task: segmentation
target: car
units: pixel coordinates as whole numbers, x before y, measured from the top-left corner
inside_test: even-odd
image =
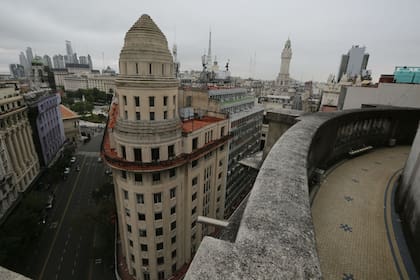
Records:
[[[79,172],[80,170],[80,166],[78,164],[76,167],[76,171]]]
[[[65,167],[65,169],[63,173],[64,175],[68,175],[70,172],[70,168],[69,167]]]
[[[73,156],[70,161],[70,163],[75,163],[76,161],[76,157]]]
[[[100,163],[102,162],[102,158],[100,157],[98,157],[97,162]]]
[[[54,200],[54,195],[49,195],[46,205],[46,209],[50,209],[53,208]]]
[[[106,175],[112,176],[112,171],[108,169],[106,169],[105,172]]]

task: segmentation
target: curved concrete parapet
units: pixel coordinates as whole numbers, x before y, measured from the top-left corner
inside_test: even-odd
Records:
[[[420,116],[420,109],[367,109],[315,114],[301,117],[299,122],[288,130],[275,144],[261,167],[244,212],[235,242],[232,243],[208,237],[204,238],[186,275],[186,279],[322,279],[322,274],[317,254],[309,198],[310,185],[316,169],[325,169],[344,157],[351,151],[366,146],[380,146],[398,144],[410,144],[414,137]]]
[[[420,124],[419,126],[412,147],[401,178],[401,183],[396,193],[396,200],[397,208],[409,239],[412,243],[410,247],[417,266],[420,268],[420,239],[418,238],[420,235]]]

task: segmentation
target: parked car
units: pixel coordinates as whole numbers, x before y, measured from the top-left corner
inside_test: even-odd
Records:
[[[76,162],[76,157],[73,156],[70,161],[71,165],[72,164]]]
[[[100,157],[98,157],[97,161],[98,163],[102,162],[102,158]]]
[[[65,169],[63,173],[65,176],[69,175],[70,171],[70,167],[65,167]]]

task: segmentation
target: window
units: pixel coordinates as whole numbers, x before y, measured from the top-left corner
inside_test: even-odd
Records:
[[[140,106],[140,97],[138,96],[133,97],[135,98],[135,106],[138,107]]]
[[[163,63],[162,66],[162,75],[164,75],[164,68],[165,68]]]
[[[177,229],[176,228],[176,221],[175,221],[171,223],[171,230]]]
[[[150,107],[154,107],[155,103],[155,97],[151,96],[149,98],[149,105]]]
[[[165,120],[168,119],[168,115],[167,111],[164,111],[164,118]]]
[[[163,235],[163,229],[161,226],[160,228],[156,228],[155,232],[156,236],[160,236]]]
[[[222,172],[221,171],[218,175],[219,180],[222,176]]]
[[[142,161],[142,153],[140,148],[134,148],[134,157],[135,161]]]
[[[176,195],[176,187],[171,189],[170,190],[170,198],[174,198]]]
[[[141,120],[141,116],[140,112],[136,112],[136,120]]]
[[[198,148],[198,138],[196,137],[192,139],[192,149],[194,150]]]
[[[172,273],[175,273],[177,269],[176,264],[175,262],[172,266]]]
[[[172,214],[176,213],[176,206],[172,206],[174,207],[171,207],[170,213]]]
[[[130,217],[130,209],[126,208],[125,207],[125,212],[127,217]]]
[[[222,151],[224,150],[224,145],[220,146],[219,150]]]
[[[158,280],[164,280],[165,278],[165,276],[164,271],[159,271],[158,274]]]
[[[225,136],[224,135],[225,127],[222,127],[221,130],[221,137]]]
[[[139,73],[138,68],[138,63],[135,63],[136,69],[136,74],[138,74]]]
[[[121,154],[123,159],[126,159],[126,150],[125,146],[121,146]]]
[[[223,164],[223,160],[219,160],[219,166],[222,166]]]
[[[176,242],[176,236],[173,236],[171,239],[171,244],[177,243]]]
[[[154,195],[154,203],[161,203],[162,201],[161,193],[156,193],[152,194]]]
[[[134,176],[135,182],[142,182],[142,174],[138,173],[135,173]]]
[[[124,170],[122,170],[121,173],[121,175],[123,179],[127,179],[127,172]]]
[[[192,210],[192,215],[196,213],[197,207],[194,207]]]
[[[123,96],[123,104],[126,105],[127,105],[127,97],[125,96]]]
[[[143,194],[136,194],[137,203],[140,204],[144,204],[144,198]]]
[[[220,196],[218,197],[217,198],[217,202],[221,201],[220,200]]]
[[[145,214],[141,213],[138,213],[138,220],[143,221],[146,219]]]
[[[197,195],[196,191],[192,196],[192,201],[196,200],[197,196]]]
[[[128,111],[125,110],[124,113],[124,119],[127,120],[128,118]],[[75,126],[76,128],[76,125]]]
[[[133,247],[133,241],[131,240],[129,240],[129,246],[132,247]]]
[[[150,112],[149,115],[150,120],[155,120],[155,113],[154,112]]]
[[[159,160],[160,155],[159,150],[159,148],[152,148],[151,151],[152,156],[152,160],[155,161]]]
[[[177,104],[176,103],[176,96],[174,94],[173,99],[173,105]]]
[[[169,177],[173,177],[176,176],[176,168],[172,168],[174,169],[170,169],[169,172]]]
[[[134,262],[135,262],[135,257],[132,253],[131,255],[131,261]]]
[[[152,65],[150,62],[149,67],[149,73],[151,76],[152,72]]]
[[[198,160],[193,160],[191,164],[193,168],[194,167],[198,165]]]
[[[157,243],[156,246],[156,250],[163,250],[163,242],[159,243]]]
[[[160,180],[160,174],[159,172],[156,172],[152,173],[152,181],[155,182],[159,182]]]
[[[148,247],[147,244],[140,244],[141,250],[142,251],[148,251]]]
[[[150,276],[149,272],[144,272],[143,274],[144,280],[150,280]]]
[[[218,185],[217,190],[218,191],[222,190],[221,189],[221,185]]]
[[[139,229],[139,236],[142,237],[146,237],[147,236],[147,232],[146,229]]]
[[[157,264],[160,265],[164,264],[164,257],[161,257],[157,258]]]
[[[168,96],[164,96],[163,101],[163,105],[166,106],[167,106],[168,100]]]
[[[168,148],[168,157],[171,158],[175,156],[175,154],[174,145],[169,145]]]
[[[123,191],[124,199],[128,200],[129,198],[128,191],[124,190]]]
[[[127,230],[130,234],[132,231],[131,225],[127,224]]]
[[[198,181],[198,177],[194,177],[192,180],[192,186],[197,185]]]
[[[142,260],[142,265],[145,266],[149,265],[149,263],[148,259],[144,258]]]
[[[187,96],[186,99],[186,107],[191,107],[192,105],[192,96]]]
[[[155,214],[155,220],[161,220],[162,218],[162,213],[160,212],[156,213]]]
[[[176,250],[172,251],[171,255],[173,259],[174,258],[176,257]]]

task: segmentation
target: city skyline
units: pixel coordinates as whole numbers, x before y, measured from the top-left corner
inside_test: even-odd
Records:
[[[65,53],[65,40],[70,40],[77,53],[83,54],[90,53],[98,69],[110,66],[118,71],[119,42],[123,40],[124,31],[131,26],[131,22],[145,12],[160,22],[161,30],[167,35],[170,49],[175,41],[178,46],[178,55],[182,71],[193,69],[201,70],[201,55],[207,51],[209,29],[212,29],[212,52],[217,58],[220,65],[224,65],[229,58],[232,74],[246,79],[250,74],[250,61],[256,53],[256,78],[274,80],[280,69],[280,58],[284,43],[290,35],[294,55],[290,67],[290,77],[300,80],[310,80],[325,81],[330,73],[336,75],[342,55],[353,45],[366,46],[366,51],[370,54],[369,69],[372,69],[374,82],[380,74],[393,72],[395,66],[406,65],[420,65],[420,56],[416,55],[420,41],[415,29],[416,19],[415,11],[420,8],[420,2],[408,1],[403,5],[396,3],[385,5],[378,1],[363,2],[357,1],[348,6],[337,5],[331,1],[278,4],[273,1],[266,1],[259,5],[213,2],[211,9],[202,9],[192,2],[185,1],[181,4],[165,3],[166,8],[162,10],[162,2],[149,3],[147,8],[130,1],[124,5],[125,14],[114,13],[119,9],[113,1],[104,2],[75,3],[64,10],[52,1],[44,1],[38,4],[10,2],[3,3],[0,13],[2,43],[0,47],[0,73],[9,73],[9,64],[18,63],[19,53],[29,46],[33,49],[34,54],[51,56],[57,53]]]

